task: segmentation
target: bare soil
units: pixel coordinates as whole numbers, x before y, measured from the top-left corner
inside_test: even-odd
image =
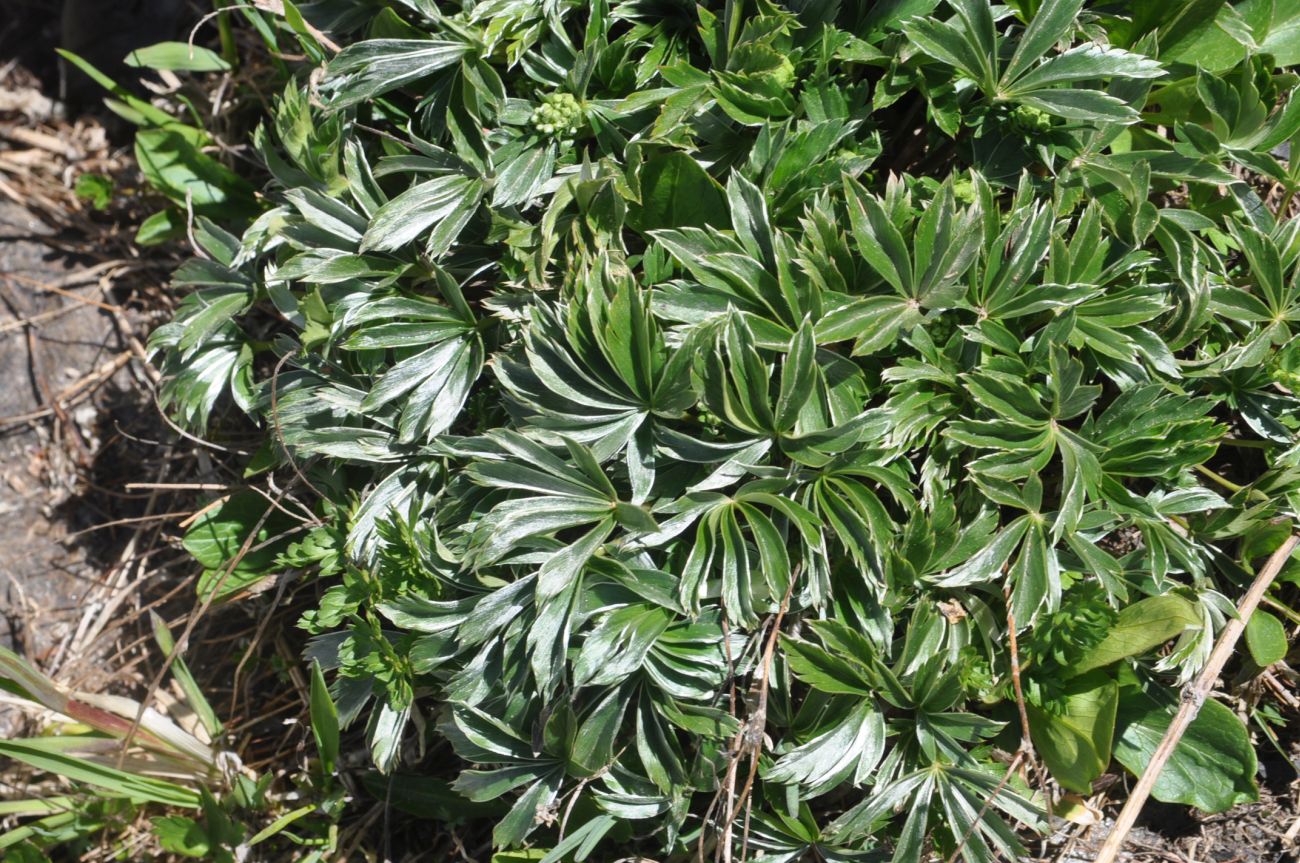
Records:
[[[194,623],[185,658],[229,734],[223,743],[252,769],[281,775],[297,766],[311,732],[297,719],[305,714],[307,686],[294,621],[302,609],[291,590],[200,612],[195,582],[200,569],[179,544],[186,526],[203,508],[241,484],[241,461],[170,424],[156,407],[157,375],[143,347],[149,332],[170,316],[169,274],[189,254],[182,244],[141,249],[132,242],[137,225],[164,203],[150,194],[133,166],[130,137],[112,137],[97,117],[65,118],[51,76],[36,74],[0,53],[0,643],[70,690],[125,695],[164,710],[179,702],[174,680],[156,689],[165,658],[151,635],[155,612],[175,636]],[[0,801],[67,791],[62,783],[0,759]],[[10,705],[0,691],[0,737],[29,736],[43,728],[40,715]],[[95,839],[96,846],[74,852],[77,861],[120,860],[125,836],[111,829]],[[103,210],[75,194],[76,179],[86,173],[106,178],[114,190]],[[152,841],[146,824],[129,829],[132,859],[171,859],[142,849]],[[17,823],[10,815],[0,820],[0,833]],[[7,30],[0,0],[0,46]]]
[[[88,498],[80,477],[101,467],[107,455],[101,433],[104,418],[112,414],[115,398],[130,389],[129,372],[124,367],[131,358],[108,313],[86,302],[100,293],[95,278],[87,286],[64,288],[71,296],[61,296],[43,287],[78,282],[79,270],[47,243],[51,230],[16,203],[0,202],[0,387],[0,574],[4,580],[3,610],[8,630],[1,635],[11,646],[43,663],[56,663],[60,645],[67,645],[99,568],[94,538],[79,543],[75,534],[104,516],[103,501]]]

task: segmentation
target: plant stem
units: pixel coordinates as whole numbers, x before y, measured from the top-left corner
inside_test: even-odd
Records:
[[[1292,623],[1300,624],[1300,614],[1293,609],[1270,596],[1264,596],[1262,602],[1289,619]]]
[[[1246,491],[1249,498],[1267,502],[1270,497],[1258,490],[1232,481],[1203,465],[1194,465],[1195,470],[1225,489],[1235,494]]]
[[[1193,685],[1184,692],[1179,708],[1155,753],[1133,789],[1094,863],[1115,863],[1127,835],[1135,823],[1161,772],[1196,715],[1232,653],[1249,619],[1264,596],[1266,591],[1300,540],[1300,534],[1293,533],[1271,556],[1256,578],[1239,604],[1237,617],[1227,622],[1205,666]]]
[[[1222,487],[1234,493],[1238,493],[1244,490],[1245,487],[1230,480],[1203,465],[1194,465],[1195,470]]]
[[[1242,439],[1239,438],[1222,438],[1219,442],[1223,444],[1239,448],[1256,449],[1269,449],[1273,448],[1277,445],[1269,441]]]
[[[237,67],[239,58],[234,36],[233,28],[228,14],[217,15],[217,22],[222,56],[230,65],[232,70]],[[214,6],[215,10],[221,10],[228,6],[229,0],[214,0]]]

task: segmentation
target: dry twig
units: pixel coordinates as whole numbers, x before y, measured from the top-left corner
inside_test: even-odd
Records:
[[[1250,618],[1268,588],[1300,541],[1300,534],[1293,533],[1273,554],[1259,573],[1238,606],[1237,616],[1226,624],[1205,666],[1192,686],[1185,690],[1178,710],[1158,748],[1128,798],[1096,859],[1096,863],[1115,863],[1128,833],[1135,823],[1165,765],[1201,707],[1232,653]]]

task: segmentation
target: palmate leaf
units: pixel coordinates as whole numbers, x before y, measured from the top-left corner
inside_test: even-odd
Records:
[[[1288,519],[1295,494],[1297,225],[1254,181],[1300,187],[1293,165],[1270,151],[1296,134],[1295,84],[1282,67],[1287,16],[1137,4],[1123,10],[1092,0],[759,4],[488,0],[461,10],[410,0],[374,19],[361,9],[301,10],[343,47],[320,74],[295,74],[252,142],[271,179],[246,211],[192,224],[200,255],[174,281],[190,294],[150,344],[163,368],[162,400],[190,423],[223,432],[230,403],[266,434],[249,479],[266,474],[328,522],[280,557],[320,573],[322,603],[303,617],[343,727],[365,718],[372,762],[454,787],[501,851],[526,845],[534,858],[684,858],[723,839],[725,786],[756,757],[744,831],[716,854],[794,860],[914,859],[930,850],[981,862],[1017,856],[1017,832],[1041,828],[1041,816],[991,754],[1011,702],[1007,628],[1014,619],[1036,746],[1061,785],[1084,790],[1101,770],[1138,769],[1161,723],[1143,702],[1196,675],[1255,551]],[[1214,758],[1249,767],[1242,736],[1216,725],[1184,766],[1202,793],[1169,796],[1213,807],[1250,795],[1249,781]],[[134,99],[120,109],[150,128],[145,145],[180,133],[161,111]],[[291,31],[313,59],[324,53],[295,7]],[[1272,630],[1253,636],[1257,660],[1284,650]],[[402,764],[425,746],[448,757]]]
[[[445,432],[456,419],[484,364],[484,350],[475,319],[469,314],[455,284],[444,278],[442,289],[454,300],[450,308],[423,298],[395,297],[373,300],[353,310],[343,319],[348,334],[341,344],[344,350],[356,351],[395,350],[399,356],[407,354],[382,375],[357,406],[359,413],[375,414],[399,399],[401,408],[396,427],[398,441],[405,443],[435,437]],[[411,349],[430,345],[412,355]]]
[[[570,452],[584,454],[576,470],[539,445],[516,433],[499,432],[487,441],[491,447],[482,451],[489,456],[513,455],[526,460],[524,464],[495,460],[478,462],[470,471],[474,479],[488,487],[533,492],[532,496],[511,498],[496,505],[475,528],[477,558],[484,564],[491,564],[532,537],[548,535],[565,529],[604,522],[615,518],[618,502],[615,490],[588,450],[575,442],[567,442]],[[595,548],[587,548],[587,557]]]
[[[424,236],[424,251],[428,256],[438,257],[449,249],[474,214],[485,188],[483,179],[457,174],[448,174],[415,185],[381,206],[371,219],[362,241],[362,249],[389,251],[402,248],[418,237]]]
[[[526,142],[521,142],[522,146],[514,153],[498,151],[497,155],[501,160],[493,186],[492,206],[499,207],[517,205],[529,201],[552,176],[554,172],[556,154],[554,145],[546,144],[528,146]]]
[[[1016,42],[1015,52],[1002,67],[998,45],[1003,40],[997,33],[987,4],[978,0],[949,0],[956,17],[950,22],[939,22],[932,19],[910,19],[903,29],[922,52],[957,69],[976,83],[985,96],[992,100],[1017,102],[1066,119],[1106,123],[1134,123],[1140,118],[1137,111],[1120,99],[1096,89],[1057,89],[1053,85],[1103,79],[1150,79],[1166,74],[1160,64],[1149,58],[1118,49],[1084,45],[1047,58],[1047,53],[1073,30],[1084,0],[1045,0]]]
[[[786,538],[773,520],[788,522],[788,527],[806,539],[814,539],[815,516],[790,499],[770,493],[762,482],[744,485],[729,497],[713,493],[699,493],[694,497],[698,504],[687,513],[691,520],[698,518],[693,544],[681,568],[680,597],[683,606],[697,610],[711,574],[719,573],[722,606],[729,620],[749,626],[756,620],[755,610],[759,602],[770,608],[776,608],[789,588],[792,571]]]
[[[694,373],[702,402],[733,434],[756,439],[775,438],[784,453],[794,461],[814,467],[822,466],[880,424],[869,412],[858,412],[858,399],[866,388],[860,372],[851,366],[834,362],[832,355],[818,353],[812,324],[807,318],[790,339],[778,346],[785,353],[779,375],[768,365],[748,318],[733,310],[695,330],[702,345],[714,347],[696,354]]]
[[[810,488],[810,502],[821,524],[833,538],[829,544],[845,550],[859,567],[866,582],[880,589],[884,583],[883,559],[895,530],[893,522],[885,506],[873,489],[848,470],[825,472]]]
[[[765,776],[767,780],[779,783],[799,782],[810,796],[816,796],[837,787],[851,775],[853,784],[861,784],[875,767],[884,750],[885,724],[882,715],[871,701],[865,701],[852,709],[835,727],[782,756]]]
[[[743,176],[735,173],[728,181],[726,199],[736,238],[694,227],[650,232],[652,237],[690,272],[699,285],[676,284],[663,287],[669,317],[696,324],[726,312],[731,306],[746,314],[765,346],[782,347],[805,317],[818,311],[816,298],[793,274],[790,238],[772,226],[764,193]]]
[[[983,239],[980,229],[981,213],[977,206],[958,212],[949,186],[945,185],[938,196],[930,202],[917,224],[911,249],[879,199],[867,194],[855,180],[845,176],[844,181],[855,250],[863,257],[872,271],[892,289],[898,297],[871,296],[849,300],[839,307],[828,309],[817,325],[818,343],[831,343],[854,337],[853,355],[871,354],[890,347],[897,336],[922,321],[922,309],[950,308],[959,295],[958,282],[974,261]]]
[[[323,88],[331,99],[332,107],[342,109],[370,99],[381,94],[427,77],[456,64],[465,56],[470,48],[464,42],[449,40],[429,40],[373,39],[352,44],[331,60],[327,70],[328,76]]]
[[[508,813],[496,824],[493,840],[503,846],[516,845],[531,830],[536,812],[550,803],[558,793],[564,770],[564,761],[549,753],[535,755],[526,741],[516,735],[509,726],[472,707],[463,707],[453,711],[451,719],[441,727],[459,756],[473,763],[507,765],[485,770],[465,770],[451,787],[475,802],[493,800],[515,789],[524,789]]]
[[[646,299],[635,285],[609,278],[607,271],[594,270],[564,315],[543,307],[534,307],[533,328],[524,336],[522,358],[508,357],[494,367],[500,382],[538,429],[546,429],[589,445],[598,461],[605,461],[623,451],[635,501],[644,501],[654,480],[656,456],[652,443],[657,416],[677,416],[695,401],[689,378],[695,339],[669,350]]]
[[[668,610],[645,606],[630,606],[612,613],[588,633],[580,653],[574,663],[574,685],[578,687],[589,685],[599,686],[618,683],[641,668],[659,636],[667,629],[672,620]]]
[[[160,404],[178,413],[186,423],[202,431],[220,398],[229,393],[241,406],[251,407],[256,397],[252,372],[253,353],[242,330],[228,320],[223,321],[209,332],[196,347],[184,351],[179,345],[190,330],[186,324],[178,320],[161,327],[150,336],[150,351],[167,352],[161,368],[165,378],[159,389]]]
[[[534,492],[533,496],[511,498],[495,505],[475,526],[471,540],[472,556],[478,566],[492,565],[511,552],[537,544],[537,540],[581,527],[586,532],[569,546],[544,552],[535,587],[535,618],[527,639],[531,665],[540,690],[553,691],[563,678],[575,604],[582,588],[585,567],[618,524],[635,532],[654,532],[658,527],[653,518],[638,505],[618,501],[616,491],[589,450],[572,440],[565,441],[570,457],[576,460],[576,469],[548,452],[545,448],[515,433],[499,432],[487,440],[490,446],[481,451],[486,456],[520,456],[536,467],[482,460],[471,469],[475,480],[489,487]]]

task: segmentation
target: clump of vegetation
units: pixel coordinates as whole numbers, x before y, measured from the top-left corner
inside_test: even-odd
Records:
[[[1289,535],[1300,497],[1297,397],[1300,232],[1290,214],[1300,175],[1286,146],[1300,144],[1295,13],[1281,5],[1209,3],[1204,22],[1178,4],[949,0],[896,4],[493,1],[470,5],[404,2],[379,13],[342,1],[316,23],[344,48],[334,55],[286,2],[291,31],[320,70],[291,79],[252,140],[270,177],[256,199],[235,189],[189,226],[200,255],[175,275],[187,298],[150,342],[164,369],[163,402],[196,432],[235,406],[264,433],[249,469],[317,501],[305,524],[258,495],[232,498],[196,523],[187,542],[208,572],[201,589],[223,597],[291,564],[321,579],[320,607],[303,617],[345,727],[360,722],[377,769],[445,778],[490,826],[497,849],[533,848],[544,861],[625,856],[820,859],[1014,858],[1062,793],[1085,794],[1112,764],[1141,773],[1253,569]],[[1255,755],[1247,728],[1229,706],[1208,700],[1154,794],[1214,812],[1256,798]],[[1288,651],[1280,619],[1262,609],[1252,620],[1248,676]],[[1269,608],[1294,619],[1279,593]]]

